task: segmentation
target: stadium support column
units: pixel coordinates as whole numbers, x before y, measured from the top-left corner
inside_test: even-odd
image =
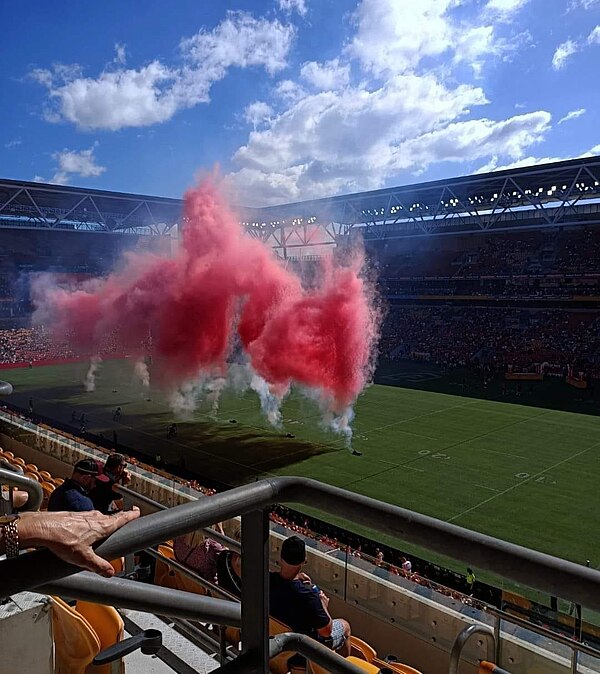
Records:
[[[251,663],[247,671],[258,673],[268,672],[269,646],[268,640],[269,582],[269,519],[267,510],[254,510],[242,516],[242,639],[243,655],[251,656]]]
[[[287,249],[287,238],[286,234],[285,227],[283,224],[281,227],[281,242],[283,257],[283,258],[286,262],[288,258]]]

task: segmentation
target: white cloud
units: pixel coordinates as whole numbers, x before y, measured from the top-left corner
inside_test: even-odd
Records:
[[[522,156],[528,147],[542,139],[549,128],[550,114],[542,110],[498,121],[480,119],[460,121],[472,108],[488,103],[481,88],[463,85],[451,89],[437,81],[433,75],[419,76],[413,74],[393,76],[381,87],[372,91],[359,87],[350,87],[341,92],[324,92],[306,96],[272,119],[266,129],[251,133],[247,144],[237,151],[233,159],[240,169],[229,176],[241,203],[259,205],[319,197],[341,192],[381,187],[388,179],[402,171],[421,172],[431,164],[442,161],[463,162],[496,154],[516,159]]]
[[[576,53],[589,46],[600,44],[600,25],[597,25],[589,34],[585,40],[568,40],[560,44],[557,48],[553,56],[552,62],[552,66],[555,71],[563,68],[568,60]]]
[[[350,65],[340,65],[339,59],[337,58],[324,63],[320,63],[312,61],[303,64],[300,73],[302,78],[308,83],[317,89],[322,90],[334,90],[342,88],[348,85],[350,78]]]
[[[592,9],[600,4],[600,0],[570,0],[568,7],[568,11],[573,11],[579,9],[588,10]]]
[[[484,9],[484,13],[500,21],[510,21],[514,19],[514,16],[531,0],[489,0]]]
[[[285,12],[290,13],[294,11],[298,12],[299,16],[305,16],[307,12],[306,0],[278,0],[279,9]]]
[[[247,106],[244,112],[244,119],[256,129],[261,124],[269,120],[269,119],[273,113],[271,106],[262,101],[257,101]]]
[[[124,44],[115,43],[114,47],[115,51],[115,55],[114,62],[123,65],[126,61],[126,48]]]
[[[498,36],[493,22],[511,21],[528,0],[490,0],[479,15],[468,21],[456,11],[461,3],[454,0],[420,0],[413,2],[393,0],[362,0],[355,14],[358,30],[349,47],[349,53],[358,58],[366,69],[379,76],[388,73],[400,73],[416,69],[425,59],[442,56],[456,64],[462,62],[472,66],[476,74],[480,74],[484,62],[502,56],[505,51],[514,49],[513,40],[520,46],[524,33],[511,38]]]
[[[13,149],[18,146],[22,144],[22,140],[20,138],[16,138],[5,143],[4,145],[5,149]]]
[[[398,150],[400,166],[404,168],[426,168],[434,162],[446,161],[463,162],[501,153],[515,159],[520,158],[529,146],[542,140],[550,127],[551,116],[548,112],[541,111],[515,116],[503,121],[495,121],[487,119],[477,119],[454,123],[442,129],[411,139],[399,146]]]
[[[306,92],[301,85],[291,80],[287,79],[279,82],[275,88],[275,95],[286,102],[294,102],[299,100],[305,96]]]
[[[569,112],[563,117],[558,121],[558,125],[563,123],[577,118],[581,116],[586,113],[586,108],[581,108],[579,109],[573,110]]]
[[[263,205],[327,196],[336,193],[379,188],[405,171],[415,175],[436,162],[466,162],[497,155],[505,160],[519,161],[532,145],[543,140],[550,127],[551,115],[543,109],[498,120],[469,118],[478,107],[489,103],[482,88],[456,79],[463,69],[456,67],[467,63],[477,76],[489,58],[507,57],[517,44],[529,39],[526,32],[500,38],[490,22],[493,15],[506,24],[526,4],[525,0],[490,0],[483,11],[467,22],[456,0],[422,0],[415,2],[392,0],[363,0],[355,13],[356,31],[341,56],[324,63],[311,62],[303,64],[300,74],[306,88],[287,78],[275,87],[277,108],[263,128],[253,130],[232,158],[237,168],[227,178],[240,204]],[[361,70],[358,83],[352,81],[351,66]],[[505,36],[513,30],[505,26]]]
[[[591,45],[600,44],[600,25],[597,25],[590,33],[587,38],[587,43]]]
[[[567,60],[579,50],[579,46],[577,42],[569,39],[559,45],[556,49],[552,59],[552,66],[554,70],[561,70],[566,64]]]
[[[83,178],[92,177],[97,177],[104,173],[107,168],[96,163],[96,159],[94,153],[98,143],[94,143],[91,147],[85,150],[77,151],[67,149],[53,153],[52,158],[57,162],[57,169],[49,182],[57,184],[68,184],[72,176],[78,176]],[[39,183],[44,181],[43,177],[37,176],[33,179]]]
[[[528,156],[517,161],[502,165],[498,165],[498,156],[493,156],[490,161],[475,171],[474,174],[488,173],[494,171],[510,170],[514,169],[565,161],[571,159],[578,159],[590,157],[600,154],[600,144],[594,146],[583,153],[576,156],[559,157],[549,156],[540,157]]]
[[[45,116],[49,121],[66,120],[84,129],[100,129],[117,130],[122,128],[147,126],[168,120],[179,110],[209,101],[210,86],[227,75],[228,68],[262,66],[270,75],[279,71],[286,66],[286,58],[294,36],[294,29],[275,20],[256,19],[247,13],[232,12],[212,31],[202,30],[192,37],[181,41],[180,48],[184,63],[178,67],[170,67],[157,60],[141,68],[106,71],[96,78],[83,78],[78,70],[64,71],[64,66],[56,66],[51,70],[36,70],[31,75],[39,82],[47,86],[53,106]]]

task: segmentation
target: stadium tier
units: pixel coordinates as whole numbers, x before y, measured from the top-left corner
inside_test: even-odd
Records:
[[[91,473],[112,480],[111,509],[139,507],[143,515],[94,549],[112,564],[117,577],[109,580],[75,572],[43,549],[0,562],[0,597],[15,595],[0,606],[0,651],[30,667],[43,661],[43,673],[145,671],[146,664],[130,665],[125,653],[139,645],[165,662],[166,672],[207,671],[221,664],[229,671],[443,674],[459,672],[513,674],[600,673],[600,557],[593,533],[600,525],[595,495],[600,474],[600,158],[590,158],[259,209],[237,209],[246,235],[267,244],[306,289],[319,290],[322,255],[340,259],[362,238],[369,270],[383,313],[374,380],[356,399],[351,427],[326,425],[322,406],[298,387],[283,396],[276,423],[264,413],[271,399],[258,382],[214,389],[201,380],[188,389],[164,391],[150,333],[132,356],[118,330],[103,334],[92,350],[74,346],[68,334],[54,335],[51,315],[32,317],[40,289],[51,286],[80,290],[125,264],[127,252],[174,253],[184,224],[181,200],[7,180],[0,182],[0,515],[39,500],[43,511],[53,493],[69,485],[77,462],[92,461]],[[305,542],[307,566],[290,578],[330,597],[330,615],[348,620],[352,633],[340,622],[326,638],[268,614],[268,571],[285,574],[283,540],[293,535]],[[121,453],[129,463],[131,482],[112,478],[106,460]],[[22,645],[16,618],[25,624],[30,653]],[[216,659],[200,663],[198,646]],[[182,633],[188,640],[184,654],[176,649]],[[75,489],[87,497],[86,477]]]

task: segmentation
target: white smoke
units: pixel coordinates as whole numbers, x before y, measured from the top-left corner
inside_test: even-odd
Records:
[[[353,451],[352,443],[353,431],[351,424],[355,415],[353,407],[351,406],[346,407],[341,414],[337,414],[331,411],[331,400],[319,389],[303,387],[300,390],[303,395],[316,403],[321,413],[321,423],[324,428],[342,436],[349,451]]]
[[[148,367],[142,358],[135,362],[134,369],[134,380],[136,380],[145,388],[150,388],[150,373]]]
[[[205,383],[205,388],[208,392],[206,398],[211,406],[211,418],[216,419],[218,413],[220,396],[223,390],[227,387],[228,381],[225,377],[218,377]]]
[[[83,383],[84,387],[87,392],[91,392],[95,391],[96,385],[95,381],[97,372],[100,367],[102,360],[99,356],[95,356],[91,358],[91,359],[89,368],[87,372]]]
[[[181,418],[189,418],[196,409],[197,401],[198,386],[196,382],[187,382],[179,387],[176,391],[172,392],[168,398],[169,404],[174,413]]]
[[[267,419],[271,425],[277,428],[281,428],[281,421],[282,417],[280,407],[281,407],[282,399],[271,392],[269,385],[266,380],[256,374],[251,377],[250,386],[258,395],[260,400],[261,408]]]
[[[335,432],[343,436],[346,446],[349,451],[353,451],[352,444],[353,430],[351,424],[354,417],[354,409],[349,405],[340,415],[330,414],[328,426]]]

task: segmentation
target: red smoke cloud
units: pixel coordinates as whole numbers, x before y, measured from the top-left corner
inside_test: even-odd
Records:
[[[151,332],[154,368],[163,384],[173,389],[203,373],[225,375],[228,355],[235,331],[254,371],[264,378],[276,395],[282,395],[293,381],[319,389],[333,412],[340,413],[355,400],[369,379],[379,320],[372,303],[370,289],[360,274],[364,256],[357,252],[346,267],[324,262],[321,283],[309,290],[303,288],[299,277],[281,264],[265,244],[246,235],[212,181],[208,180],[185,194],[183,235],[179,252],[171,259],[148,254],[127,255],[125,268],[83,290],[47,289],[38,301],[38,319],[52,325],[57,336],[67,336],[74,346],[95,354],[109,333],[117,332],[120,343],[132,354],[138,355]]]

